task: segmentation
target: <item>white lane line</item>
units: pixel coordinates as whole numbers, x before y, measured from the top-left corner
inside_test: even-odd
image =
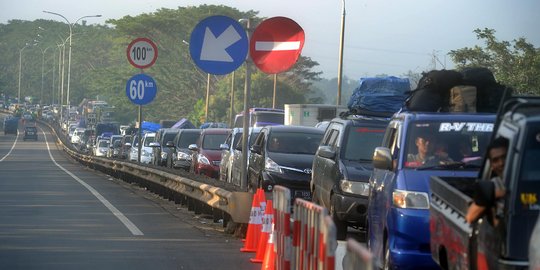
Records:
[[[7,154],[3,157],[2,158],[1,160],[0,158],[0,162],[4,161],[4,159],[6,159],[11,153],[15,147],[19,136],[19,132],[18,131],[14,142],[11,148]]]
[[[96,190],[85,182],[69,171],[57,163],[53,157],[47,140],[44,131],[40,128],[45,140],[49,155],[54,164],[78,182],[87,189],[106,207],[111,211],[113,215],[117,217],[127,228],[133,235],[144,235],[142,231],[123,214],[106,199]]]

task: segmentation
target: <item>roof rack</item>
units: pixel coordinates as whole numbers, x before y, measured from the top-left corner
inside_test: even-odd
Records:
[[[339,115],[340,118],[345,119],[357,119],[359,118],[364,119],[381,118],[388,119],[392,117],[394,113],[395,112],[383,112],[373,111],[362,109],[354,108],[356,109],[350,109],[349,111],[341,112]]]

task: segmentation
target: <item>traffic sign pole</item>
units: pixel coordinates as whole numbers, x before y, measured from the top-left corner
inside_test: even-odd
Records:
[[[142,147],[141,143],[142,131],[142,105],[139,105],[138,108],[138,120],[139,124],[138,133],[137,145],[138,149],[138,153],[137,160],[139,164],[141,161],[141,155]]]

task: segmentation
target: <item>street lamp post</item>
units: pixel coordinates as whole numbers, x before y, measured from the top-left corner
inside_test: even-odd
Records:
[[[70,100],[69,96],[70,90],[70,68],[71,64],[72,44],[72,27],[80,20],[85,18],[94,17],[101,17],[101,15],[89,15],[78,18],[72,25],[69,20],[64,16],[58,13],[56,13],[48,11],[43,11],[43,12],[59,16],[63,18],[68,24],[69,28],[69,43],[68,64],[67,85],[67,99],[68,111],[70,107]]]
[[[339,58],[338,75],[337,82],[338,82],[337,103],[338,106],[341,105],[341,100],[342,80],[343,58],[344,37],[345,33],[345,17],[346,13],[345,8],[345,0],[342,0],[342,13],[341,22],[340,41]]]
[[[24,47],[19,50],[19,69],[18,88],[18,102],[20,105],[21,101],[21,85],[22,67],[22,52],[23,52],[25,48],[36,45],[37,43],[32,44],[30,43],[26,43]]]
[[[42,48],[42,60],[41,77],[41,84],[40,101],[39,103],[41,107],[41,105],[43,101],[43,97],[44,79],[44,60],[45,54],[50,47],[46,47],[44,51]]]

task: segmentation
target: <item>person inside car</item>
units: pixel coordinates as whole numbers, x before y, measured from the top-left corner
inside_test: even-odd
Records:
[[[409,153],[407,156],[407,167],[417,167],[422,165],[429,161],[433,160],[436,157],[433,153],[433,146],[431,137],[426,135],[420,135],[415,138],[415,143],[417,150],[417,154]]]
[[[490,164],[491,170],[494,176],[491,179],[495,187],[495,192],[494,196],[496,201],[494,206],[492,209],[493,224],[497,225],[498,221],[497,217],[501,215],[504,207],[504,197],[506,192],[502,178],[504,170],[509,141],[506,138],[500,137],[492,141],[488,148],[488,157]],[[466,221],[469,223],[476,221],[490,205],[481,198],[481,196],[475,196],[473,203],[469,206],[466,217]]]

